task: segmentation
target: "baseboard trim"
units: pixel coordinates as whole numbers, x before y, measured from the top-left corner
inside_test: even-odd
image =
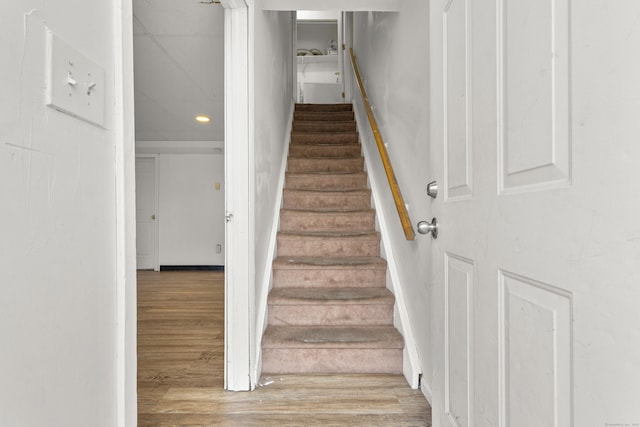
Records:
[[[224,271],[224,265],[160,265],[160,271]]]
[[[256,307],[256,328],[255,347],[251,363],[250,374],[250,379],[253,389],[258,384],[262,371],[262,353],[261,348],[262,336],[267,325],[267,302],[268,294],[271,288],[272,270],[272,263],[276,255],[277,233],[279,229],[280,217],[280,211],[282,206],[283,190],[285,183],[285,176],[295,107],[295,103],[292,99],[288,119],[288,124],[285,133],[283,156],[281,160],[280,173],[277,196],[273,208],[273,218],[272,227],[269,234],[268,255],[269,262],[265,263],[265,267],[261,275],[260,281],[255,284],[262,289],[261,297],[259,301],[255,301]]]
[[[412,388],[416,390],[419,386],[419,376],[423,373],[416,342],[405,300],[402,281],[401,281],[398,267],[391,242],[388,224],[384,209],[381,208],[383,198],[380,190],[388,184],[378,182],[378,176],[372,171],[370,166],[376,153],[370,152],[370,147],[373,143],[369,139],[372,132],[364,127],[368,121],[361,106],[362,99],[353,100],[353,106],[359,133],[369,181],[372,193],[373,204],[376,209],[377,222],[380,229],[382,250],[387,261],[387,286],[395,296],[397,318],[394,314],[394,324],[401,332],[405,340],[405,345],[403,361],[403,374]]]

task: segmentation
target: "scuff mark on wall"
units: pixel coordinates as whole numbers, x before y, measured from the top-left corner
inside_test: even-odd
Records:
[[[28,147],[7,142],[5,142],[5,145],[9,147],[15,148],[19,150],[23,150],[26,151],[39,153],[51,156],[51,154],[34,148]]]

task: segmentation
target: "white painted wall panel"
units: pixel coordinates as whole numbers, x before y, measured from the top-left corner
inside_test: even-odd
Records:
[[[251,376],[259,374],[259,364],[260,346],[265,318],[267,296],[270,284],[271,263],[275,252],[275,233],[277,229],[286,153],[289,136],[287,130],[291,128],[291,110],[294,97],[292,81],[294,81],[294,43],[292,38],[293,14],[289,12],[275,12],[251,9],[250,22],[253,26],[249,42],[250,57],[255,58],[250,63],[250,116],[251,124],[249,135],[253,150],[251,154],[254,165],[254,174],[249,177],[253,191],[250,202],[251,214],[255,217],[254,228],[248,232],[255,237],[255,275],[251,290],[250,300],[255,301],[256,309],[250,312],[251,336]],[[252,378],[254,386],[258,378]]]
[[[76,427],[116,425],[116,267],[116,234],[115,121],[113,15],[116,2],[69,0],[47,2],[26,0],[18,2],[0,1],[0,50],[3,64],[0,69],[0,237],[0,335],[3,344],[0,353],[0,425],[27,427],[54,426]],[[105,69],[105,128],[100,128],[45,106],[45,26]]]
[[[405,0],[397,13],[360,12],[354,13],[354,23],[353,46],[382,136],[388,145],[387,149],[413,224],[430,218],[430,206],[425,193],[425,184],[430,181],[429,158],[429,81],[430,75],[428,57],[429,47],[428,24],[428,2],[420,0]],[[431,290],[429,279],[431,268],[431,240],[420,235],[416,241],[409,242],[405,239],[381,164],[375,160],[368,165],[368,172],[380,185],[381,200],[377,208],[387,218],[390,239],[388,248],[401,263],[398,273],[406,302],[406,309],[413,329],[423,377],[422,384],[426,395],[430,394],[432,373],[431,364]],[[376,153],[375,143],[370,132],[360,134],[363,143],[372,153]],[[365,129],[369,126],[365,114],[358,116],[359,125]],[[359,100],[360,94],[354,92],[354,97]]]
[[[224,181],[223,156],[214,154],[160,154],[158,164],[159,194],[159,253],[160,265],[224,265]],[[222,249],[220,253],[215,251],[218,244]],[[220,183],[220,189],[216,189],[215,183]]]

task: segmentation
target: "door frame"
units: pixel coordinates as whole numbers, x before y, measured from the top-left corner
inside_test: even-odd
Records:
[[[114,323],[116,345],[114,391],[117,427],[131,427],[137,425],[137,318],[135,176],[135,126],[133,48],[133,0],[114,0],[112,10],[114,74],[113,88],[115,92],[114,141],[115,151],[114,166],[116,213],[116,256],[115,281],[117,301]],[[248,4],[243,0],[221,0],[225,11],[225,64],[226,149],[232,146],[227,142],[233,139],[239,151],[232,150],[229,160],[234,166],[225,178],[225,188],[235,191],[235,205],[227,207],[227,213],[237,212],[234,223],[241,231],[241,216],[245,216],[243,223],[246,227],[249,223],[251,189],[249,177],[249,96],[248,92],[249,78],[248,65],[249,17]],[[225,389],[230,390],[250,390],[252,386],[249,375],[250,361],[249,340],[251,333],[249,322],[250,305],[249,280],[253,264],[247,255],[252,253],[254,244],[247,226],[234,246],[226,242],[226,263],[225,292],[228,296],[225,305]],[[241,274],[227,282],[230,270]],[[225,149],[225,162],[230,152]]]
[[[159,180],[158,169],[159,169],[158,154],[135,154],[136,162],[138,158],[153,158],[155,163],[154,166],[154,204],[153,208],[156,215],[156,219],[154,222],[154,238],[155,236],[154,245],[153,268],[154,271],[160,271],[159,254],[159,224],[160,220],[159,213],[159,185],[158,178]],[[136,211],[136,228],[138,219]],[[136,257],[137,259],[137,252]]]
[[[249,4],[244,0],[222,0],[221,4],[225,9],[225,200],[226,208],[225,253],[225,389],[232,391],[248,391],[254,389],[250,374],[252,346],[254,346],[255,327],[251,321],[255,295],[255,261],[254,222],[253,201],[255,197],[254,174],[252,156],[253,149],[250,135],[251,123],[249,89],[251,84],[249,63],[250,23]]]
[[[133,58],[133,11],[132,0],[114,0],[112,4],[113,45],[113,66],[114,113],[113,125],[114,143],[114,166],[116,218],[116,232],[115,241],[116,251],[115,280],[116,310],[114,321],[116,348],[115,361],[114,395],[117,427],[137,426],[137,323],[136,236],[135,162],[134,81]]]

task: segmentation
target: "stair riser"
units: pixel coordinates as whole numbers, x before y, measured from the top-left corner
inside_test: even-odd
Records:
[[[379,235],[370,236],[331,237],[323,236],[319,237],[313,236],[292,236],[279,234],[277,240],[277,250],[279,256],[336,257],[359,257],[378,256],[380,253],[380,248]]]
[[[323,210],[332,209],[367,209],[371,207],[371,200],[369,191],[363,191],[351,192],[342,194],[336,193],[320,194],[323,192],[293,191],[285,190],[283,197],[283,208],[288,209]]]
[[[289,173],[348,173],[359,172],[363,170],[364,162],[362,157],[357,158],[337,159],[317,159],[295,158],[290,157],[288,161],[288,167],[287,169]]]
[[[340,158],[351,157],[361,157],[361,147],[359,144],[337,145],[325,145],[303,144],[291,144],[289,151],[289,156],[299,158],[313,158],[336,157]]]
[[[355,173],[353,174],[323,175],[319,174],[287,174],[286,179],[286,188],[293,190],[312,190],[345,191],[366,189],[367,181],[367,175]]]
[[[295,104],[295,111],[325,112],[336,111],[352,111],[352,104]]]
[[[353,287],[357,288],[370,287],[386,287],[386,269],[381,268],[361,269],[334,269],[324,268],[297,270],[298,269],[273,269],[273,284],[274,288],[330,288]]]
[[[383,325],[393,325],[393,305],[359,305],[351,304],[349,305],[269,305],[268,316],[268,321],[270,325],[291,325],[308,326],[315,325],[338,326]]]
[[[263,372],[271,374],[282,374],[289,373],[293,374],[306,373],[331,374],[352,373],[402,374],[402,356],[402,349],[287,349],[263,349]]]
[[[340,133],[303,133],[293,132],[291,136],[291,144],[339,144],[358,143],[359,139],[358,134],[354,132]]]
[[[312,213],[293,211],[282,211],[280,217],[280,230],[294,232],[319,232],[374,231],[375,227],[375,211],[357,212],[345,214],[329,213]]]
[[[345,132],[356,131],[357,126],[355,121],[340,121],[336,122],[328,121],[294,121],[292,131],[315,132]]]
[[[294,120],[297,121],[354,121],[354,113],[349,111],[343,112],[294,112]]]

